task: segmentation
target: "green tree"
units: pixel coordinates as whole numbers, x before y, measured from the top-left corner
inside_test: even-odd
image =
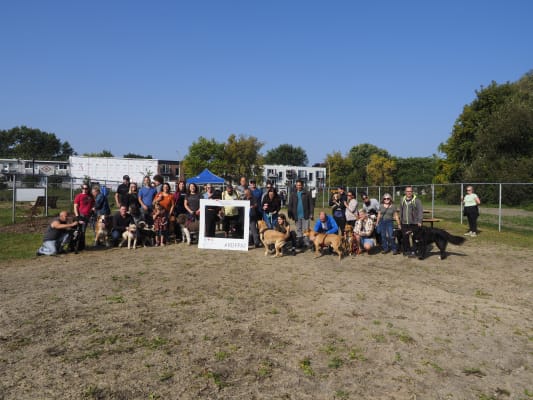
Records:
[[[308,158],[306,152],[301,146],[295,147],[289,144],[282,144],[277,147],[267,151],[264,157],[264,163],[267,164],[281,165],[296,166],[306,166],[308,163]]]
[[[87,153],[83,153],[83,156],[90,157],[114,157],[114,156],[111,151],[105,149],[100,152]]]
[[[367,166],[370,161],[370,157],[374,154],[389,159],[391,158],[390,154],[385,150],[381,149],[374,145],[366,143],[351,147],[347,157],[350,163],[351,169],[346,176],[346,184],[350,186],[365,186],[370,184],[367,175]]]
[[[22,126],[16,127],[9,130],[0,130],[0,153],[2,157],[11,158],[30,159],[53,160],[67,160],[68,157],[76,154],[68,142],[61,142],[54,133],[48,133],[37,129]]]
[[[127,153],[122,156],[125,158],[129,158],[146,159],[153,159],[152,155],[147,155],[145,156],[133,153]]]
[[[349,174],[351,170],[349,159],[343,157],[341,153],[338,151],[326,155],[325,161],[325,165],[327,169],[327,180],[326,185],[332,187],[336,187],[340,185],[347,185],[346,178]]]
[[[485,133],[488,126],[492,123],[492,119],[497,110],[510,99],[515,91],[512,84],[508,83],[501,85],[493,82],[487,87],[475,92],[477,97],[471,104],[464,106],[463,111],[454,124],[451,135],[447,141],[439,145],[439,150],[446,155],[446,159],[440,166],[440,170],[437,180],[440,182],[455,182],[462,181],[466,178],[465,174],[467,169],[471,165],[475,158],[479,156],[478,147],[478,142]]]
[[[370,185],[374,185],[383,186],[385,185],[390,186],[394,184],[393,176],[396,169],[396,162],[392,159],[381,156],[377,154],[373,154],[370,156],[370,160],[367,166],[367,178]]]
[[[182,165],[186,176],[192,176],[196,175],[206,168],[209,168],[214,173],[220,175],[225,171],[224,154],[224,143],[217,142],[213,139],[208,139],[202,136],[200,136],[197,141],[192,143],[187,154],[184,158]]]
[[[433,157],[420,157],[398,158],[395,159],[396,163],[396,172],[394,175],[394,184],[399,185],[408,185],[427,184],[433,182],[437,171],[437,166],[440,160],[435,156]]]
[[[226,175],[227,179],[237,182],[241,176],[252,177],[257,177],[261,175],[263,162],[259,152],[264,144],[255,137],[240,135],[237,137],[233,134],[228,137],[227,143],[224,148],[224,158]]]

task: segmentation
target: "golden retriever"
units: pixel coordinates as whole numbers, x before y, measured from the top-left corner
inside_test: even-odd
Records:
[[[314,243],[315,249],[315,258],[321,257],[321,248],[324,247],[331,246],[333,250],[337,253],[339,257],[339,261],[341,261],[343,253],[341,249],[342,240],[342,236],[338,234],[334,234],[318,233],[310,229],[306,231],[305,230],[304,235],[308,236],[310,240]]]
[[[273,229],[269,229],[265,221],[259,219],[258,224],[258,228],[260,235],[260,239],[263,244],[265,248],[265,256],[267,256],[269,249],[269,245],[273,244],[275,248],[275,253],[274,257],[279,257],[283,256],[282,249],[286,242],[290,236],[290,232],[289,228],[285,234],[281,232],[277,231]]]

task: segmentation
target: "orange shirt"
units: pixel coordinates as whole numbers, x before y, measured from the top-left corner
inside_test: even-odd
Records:
[[[160,206],[166,209],[167,212],[171,212],[170,211],[174,203],[173,202],[173,198],[172,194],[163,192],[159,192],[161,193],[157,194],[154,200],[159,201]]]

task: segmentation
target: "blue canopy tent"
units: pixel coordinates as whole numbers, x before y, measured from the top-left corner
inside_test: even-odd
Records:
[[[190,178],[186,181],[187,185],[191,183],[194,183],[198,185],[209,184],[207,183],[214,184],[219,184],[223,185],[225,181],[224,180],[224,179],[214,174],[206,168],[198,175],[194,177]]]

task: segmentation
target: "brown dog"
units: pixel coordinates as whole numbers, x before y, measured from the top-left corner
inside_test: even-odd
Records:
[[[338,234],[332,234],[318,233],[310,229],[306,231],[305,230],[304,235],[308,236],[310,240],[314,243],[315,249],[315,258],[321,257],[321,248],[324,247],[331,246],[333,250],[337,253],[339,257],[339,262],[342,259],[343,251],[341,250],[342,236]]]
[[[269,229],[265,221],[259,219],[258,224],[258,228],[260,235],[260,239],[263,244],[265,248],[265,256],[268,256],[269,245],[274,244],[275,250],[275,257],[279,257],[283,256],[282,249],[286,242],[290,236],[290,232],[289,228],[285,234],[281,232],[277,231],[273,229]]]
[[[179,214],[176,219],[176,221],[180,226],[182,234],[183,242],[192,245],[192,240],[191,238],[193,234],[198,234],[199,230],[199,221],[195,219],[191,219],[185,214]]]
[[[106,247],[110,247],[110,244],[108,238],[108,233],[106,217],[105,215],[98,216],[98,219],[96,220],[95,229],[95,235],[94,244],[95,248],[99,243],[105,244]]]

